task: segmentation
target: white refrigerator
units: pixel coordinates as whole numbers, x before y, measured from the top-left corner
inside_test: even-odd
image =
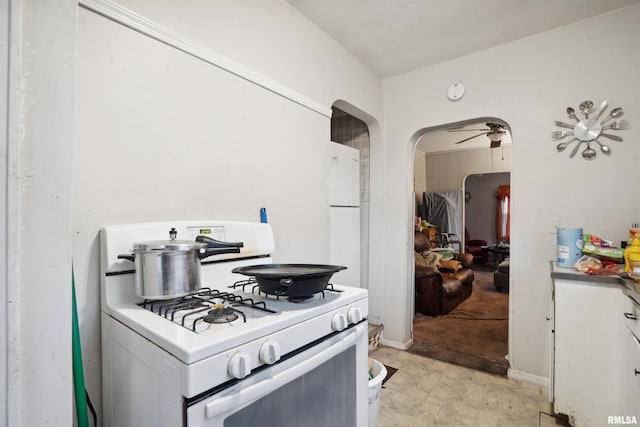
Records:
[[[330,263],[334,265],[342,265],[348,268],[335,274],[332,278],[333,283],[351,286],[360,287],[360,175],[360,154],[359,150],[330,141]]]

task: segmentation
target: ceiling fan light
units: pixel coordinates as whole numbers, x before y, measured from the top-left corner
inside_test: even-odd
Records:
[[[490,133],[487,135],[490,140],[496,142],[501,140],[503,135],[501,132],[497,132],[493,133]]]

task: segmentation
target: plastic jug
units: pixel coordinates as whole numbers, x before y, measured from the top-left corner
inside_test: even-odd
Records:
[[[631,264],[631,257],[634,261],[640,258],[640,229],[630,229],[629,233],[631,240],[625,249],[624,254],[625,265],[624,272],[629,272]]]

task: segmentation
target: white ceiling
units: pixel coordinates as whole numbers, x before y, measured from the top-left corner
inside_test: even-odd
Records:
[[[385,78],[503,44],[640,2],[640,0],[286,0],[325,32],[340,43],[380,77]]]
[[[503,44],[640,2],[640,0],[286,0],[296,9],[342,45],[382,79]],[[428,136],[430,151],[447,151],[452,149],[454,142],[478,133],[473,131],[452,133],[443,130],[429,132],[418,145],[418,150],[425,151]],[[487,137],[477,137],[464,144],[465,148],[488,146]],[[484,120],[477,123],[465,123],[466,127],[474,129],[484,128]],[[502,141],[507,144],[511,143],[510,133]]]

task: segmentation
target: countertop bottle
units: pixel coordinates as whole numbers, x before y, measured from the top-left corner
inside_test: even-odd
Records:
[[[636,281],[636,282],[640,282],[640,253],[630,253],[629,258],[629,264],[630,264],[628,273],[630,278]]]
[[[631,240],[627,245],[625,249],[624,254],[625,265],[624,272],[629,272],[630,268],[630,258],[631,254],[634,254],[634,258],[640,257],[640,229],[630,229],[629,233]]]

